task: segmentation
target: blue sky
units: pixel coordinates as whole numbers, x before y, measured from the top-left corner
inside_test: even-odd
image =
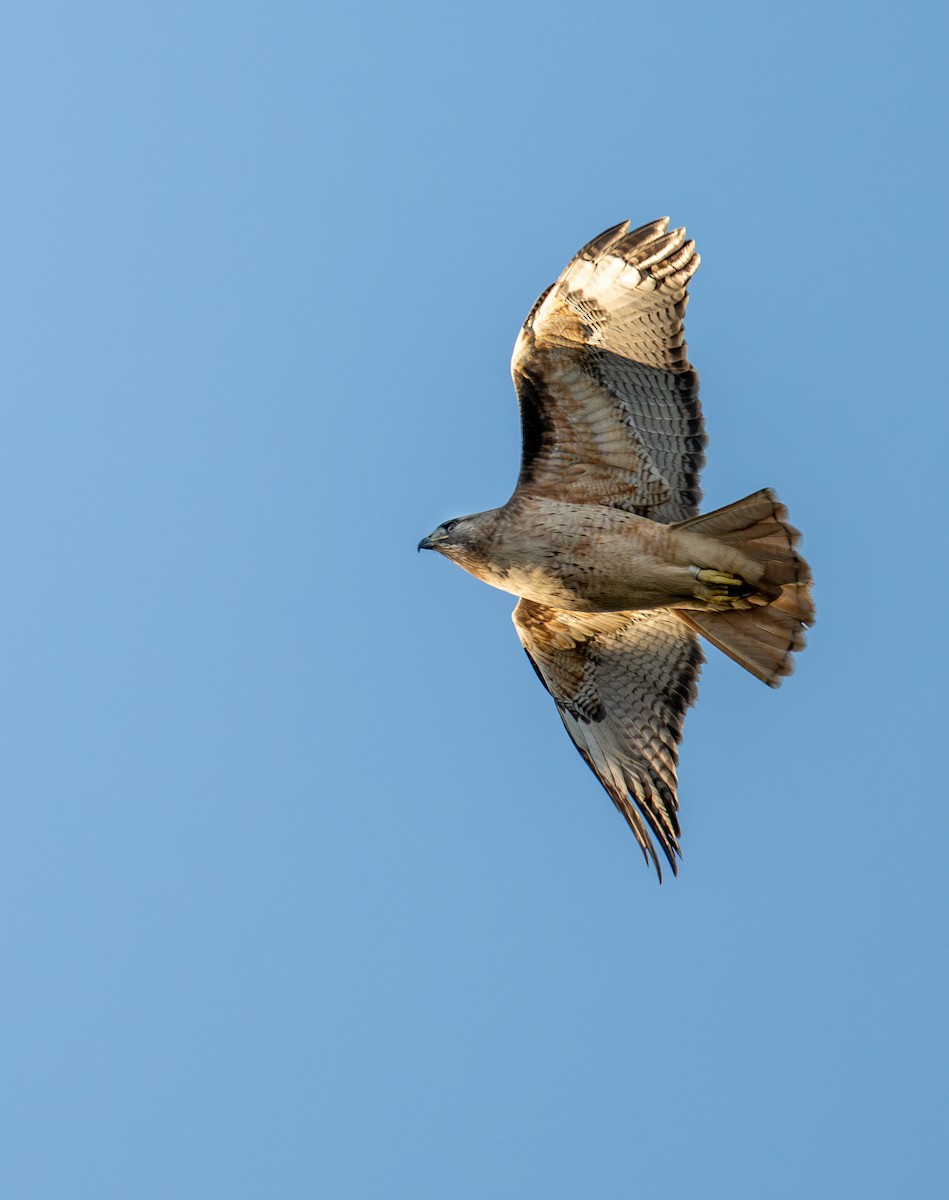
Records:
[[[500,5],[371,7],[198,3],[13,5],[2,23],[3,571],[0,857],[1,1194],[26,1198],[301,1197],[883,1197],[937,1194],[947,1175],[945,637],[946,543],[946,18],[938,5]],[[712,650],[686,730],[680,770],[684,861],[678,878],[657,886],[626,827],[568,742],[510,627],[511,601],[414,546],[441,519],[504,502],[517,474],[520,432],[507,368],[516,328],[578,246],[611,223],[668,215],[688,227],[703,256],[687,324],[710,434],[706,508],[771,484],[787,502],[817,576],[818,620],[794,678],[773,694]]]

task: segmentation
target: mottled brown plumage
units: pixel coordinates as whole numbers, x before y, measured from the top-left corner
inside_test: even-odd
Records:
[[[515,493],[504,507],[447,522],[419,544],[438,551],[483,581],[520,597],[513,616],[520,639],[579,751],[627,820],[645,854],[661,873],[653,836],[675,872],[678,843],[677,754],[685,712],[694,699],[702,655],[696,636],[698,632],[764,682],[775,687],[791,670],[791,655],[804,646],[803,628],[813,619],[809,569],[797,550],[799,535],[769,488],[714,513],[696,515],[706,440],[695,373],[689,364],[683,326],[688,284],[700,261],[692,242],[662,219],[628,233],[628,222],[605,232],[581,250],[533,308],[516,342],[511,366],[522,418],[522,465]]]

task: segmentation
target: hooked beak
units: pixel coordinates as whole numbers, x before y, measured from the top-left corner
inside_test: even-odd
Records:
[[[440,526],[430,535],[425,537],[418,543],[417,550],[420,551],[423,549],[432,550],[438,550],[442,544],[448,542],[449,536],[444,527]]]

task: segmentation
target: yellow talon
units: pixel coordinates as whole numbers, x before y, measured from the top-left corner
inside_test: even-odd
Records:
[[[731,574],[710,569],[699,569],[696,574],[696,578],[700,583],[714,587],[739,588],[746,586],[741,578]]]
[[[753,593],[746,581],[731,573],[714,569],[701,569],[694,565],[691,569],[698,584],[703,585],[700,597],[710,606],[741,610],[750,608],[758,604],[768,604],[768,599]]]

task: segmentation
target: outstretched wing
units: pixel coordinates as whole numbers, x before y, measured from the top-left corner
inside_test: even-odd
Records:
[[[584,247],[534,306],[516,341],[511,367],[521,412],[523,447],[518,490],[566,501],[609,505],[670,523],[696,515],[700,494],[698,483],[706,441],[698,393],[698,378],[688,362],[683,326],[688,284],[700,261],[683,228],[667,232],[668,217],[627,233],[628,222],[607,231]]]
[[[646,857],[654,862],[661,881],[661,869],[649,832],[654,834],[675,874],[679,851],[676,786],[679,743],[685,714],[697,695],[696,681],[703,658],[697,637],[669,610],[584,614],[555,610],[521,598],[512,615],[518,634],[538,675],[554,699],[564,725],[578,749],[629,824]]]

